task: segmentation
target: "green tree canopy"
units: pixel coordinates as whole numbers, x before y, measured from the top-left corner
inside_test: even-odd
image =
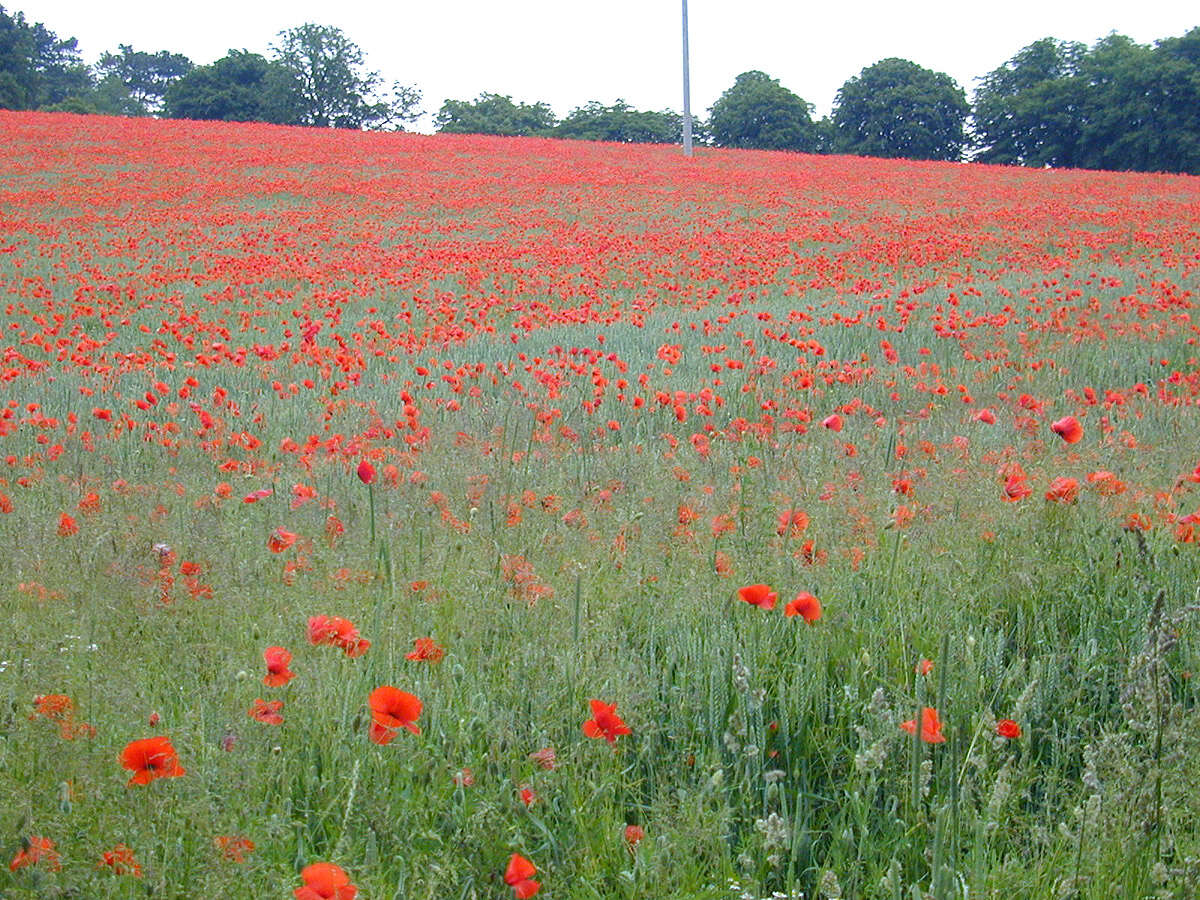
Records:
[[[812,106],[765,73],[755,70],[738,75],[733,86],[726,90],[711,108],[708,128],[714,143],[718,146],[759,149],[816,152],[820,145],[820,134],[811,117]]]
[[[866,68],[843,84],[835,100],[833,115],[838,150],[860,155],[894,158],[934,160],[956,160],[961,158],[965,147],[965,122],[970,110],[963,90],[945,73],[934,72],[904,59],[888,58]]]
[[[297,123],[312,126],[360,129],[399,128],[419,116],[420,93],[414,88],[394,84],[386,96],[379,74],[366,69],[363,51],[337,28],[308,23],[279,33],[279,44],[273,47],[276,60],[288,74],[290,81],[289,89]]]
[[[983,78],[975,97],[974,116],[978,161],[1021,165],[1200,173],[1200,27],[1181,37],[1159,41],[1154,47],[1139,45],[1123,35],[1111,34],[1088,49],[1084,45],[1043,39],[1022,49],[1016,56]]]
[[[1137,44],[1123,35],[1111,35],[1098,42],[1081,60],[1076,79],[1084,83],[1078,91],[1082,97],[1082,149],[1078,162],[1082,167],[1121,170],[1200,173],[1200,67],[1189,58],[1200,38],[1200,27],[1175,43],[1153,47]]]
[[[1087,47],[1082,44],[1044,38],[1025,47],[1006,63],[982,78],[975,94],[974,121],[975,140],[979,148],[974,158],[982,162],[1036,166],[1071,166],[1077,164],[1080,147],[1080,111],[1079,84],[1073,79]]]
[[[474,101],[446,100],[433,120],[439,132],[523,136],[548,134],[555,124],[555,117],[549,105],[543,102],[532,104],[516,103],[508,96],[484,92]]]
[[[554,129],[553,136],[570,139],[631,143],[673,143],[682,140],[682,116],[670,111],[653,112],[635,110],[619,98],[612,106],[605,106],[597,101],[592,101],[571,111]]]
[[[253,121],[292,124],[295,118],[291,105],[290,74],[279,65],[258,54],[242,50],[230,50],[226,56],[207,66],[197,67],[168,87],[165,99],[165,112],[169,117],[200,120]]]
[[[163,51],[152,53],[135,50],[129,45],[120,43],[117,54],[105,52],[100,58],[96,67],[96,73],[100,82],[110,81],[123,86],[129,98],[131,113],[141,115],[154,115],[162,111],[164,98],[168,88],[171,84],[189,73],[193,68],[192,62],[185,55]]]
[[[0,108],[21,110],[42,109],[86,95],[91,89],[91,79],[87,67],[82,63],[75,38],[61,39],[41,23],[29,24],[20,10],[10,16],[0,4]]]

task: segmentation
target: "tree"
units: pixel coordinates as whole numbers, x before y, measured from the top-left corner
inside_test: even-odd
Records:
[[[963,90],[945,73],[933,72],[904,59],[888,58],[874,64],[843,84],[835,100],[833,115],[838,149],[844,152],[876,157],[934,160],[956,160],[961,158],[965,147],[965,122],[970,110]]]
[[[1079,156],[1082,119],[1080,85],[1074,78],[1086,49],[1084,44],[1044,38],[1025,47],[1007,62],[982,78],[976,91],[973,115],[977,160],[982,162],[1036,166],[1074,166]]]
[[[129,44],[119,44],[119,54],[105,53],[99,59],[96,70],[100,82],[111,81],[124,87],[129,97],[132,114],[141,115],[154,115],[161,112],[166,91],[171,84],[188,74],[195,67],[185,55],[161,51],[154,53],[134,50]]]
[[[653,112],[635,110],[619,98],[612,106],[605,106],[597,101],[592,101],[571,111],[554,129],[554,136],[570,139],[632,143],[674,143],[682,140],[682,116],[670,111]]]
[[[0,108],[23,110],[47,108],[86,94],[91,90],[91,80],[87,68],[81,61],[75,38],[61,39],[40,23],[29,25],[20,11],[10,16],[0,4]]]
[[[732,87],[726,90],[710,109],[709,128],[714,144],[724,147],[815,152],[819,146],[819,132],[811,117],[813,106],[761,71],[753,70],[738,75]]]
[[[1162,40],[1153,47],[1139,45],[1123,35],[1111,34],[1091,47],[1045,39],[1028,46],[1002,66],[983,78],[976,93],[974,114],[978,161],[1022,165],[1200,173],[1200,31],[1197,27],[1182,37]]]
[[[549,105],[543,102],[532,104],[516,103],[508,96],[484,92],[474,101],[446,100],[433,120],[438,132],[523,136],[548,134],[555,124],[555,117]]]
[[[291,105],[291,75],[279,64],[268,60],[261,55],[244,50],[230,50],[226,56],[207,66],[197,67],[168,87],[165,98],[165,114],[173,118],[204,120],[253,121],[292,124],[295,118]]]
[[[289,89],[298,124],[315,126],[359,129],[398,128],[420,116],[420,93],[414,88],[393,84],[390,97],[381,96],[381,76],[366,69],[363,51],[337,28],[308,23],[279,33],[280,43],[273,48],[276,60],[290,76]]]
[[[1078,163],[1084,167],[1121,170],[1200,173],[1200,68],[1189,58],[1200,38],[1200,29],[1193,29],[1190,42],[1186,37],[1170,44],[1164,42],[1153,48],[1137,44],[1125,36],[1114,34],[1100,40],[1081,60],[1076,78],[1083,83],[1082,147]]]

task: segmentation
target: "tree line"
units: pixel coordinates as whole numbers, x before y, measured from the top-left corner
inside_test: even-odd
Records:
[[[1144,46],[1116,33],[1088,45],[1046,38],[1029,45],[980,80],[971,102],[950,76],[899,58],[882,59],[846,81],[837,93],[831,116],[813,119],[814,106],[761,71],[742,72],[694,127],[698,142],[716,146],[928,160],[969,160],[1004,164],[1200,174],[1200,28]],[[280,33],[268,56],[236,49],[210,65],[196,66],[182,54],[138,51],[123,44],[90,67],[82,62],[75,38],[64,39],[0,5],[0,107],[365,129],[402,128],[421,116],[419,89],[397,83],[389,85],[366,67],[363,51],[337,28],[307,24]],[[433,117],[440,132],[670,144],[681,141],[682,117],[673,111],[638,111],[620,99],[610,106],[592,100],[558,120],[548,104],[515,102],[510,96],[485,92],[470,100],[446,100]]]

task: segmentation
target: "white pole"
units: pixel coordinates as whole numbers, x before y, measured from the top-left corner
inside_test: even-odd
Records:
[[[692,120],[690,106],[690,82],[689,61],[688,16],[687,0],[682,0],[682,49],[683,73],[683,154],[690,158],[693,154]]]

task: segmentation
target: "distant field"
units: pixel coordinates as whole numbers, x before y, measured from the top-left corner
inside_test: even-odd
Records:
[[[10,624],[0,646],[0,826],[0,897],[221,897],[380,898],[903,898],[1193,898],[1200,890],[1200,638],[1200,179],[759,153],[514,139],[383,134],[0,112],[0,599]]]

